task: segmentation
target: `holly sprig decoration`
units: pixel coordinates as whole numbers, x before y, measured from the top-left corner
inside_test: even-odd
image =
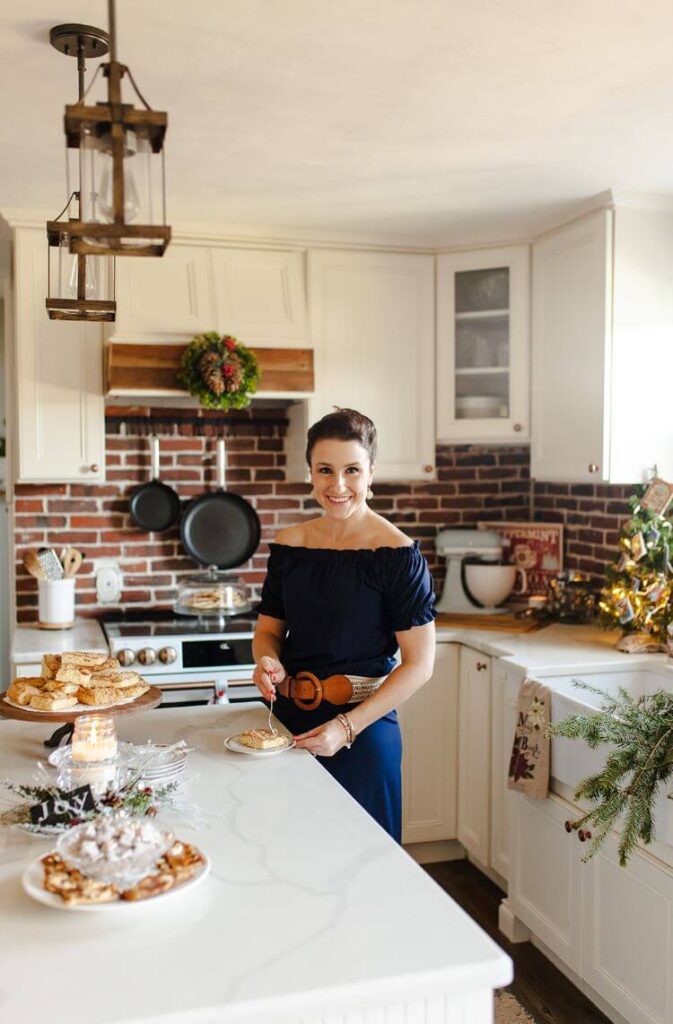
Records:
[[[641,501],[645,488],[641,487],[629,500],[632,515],[622,529],[619,542],[620,558],[607,572],[607,586],[603,589],[600,603],[601,623],[608,628],[620,628],[624,631],[648,634],[665,646],[668,626],[673,620],[673,523],[668,515],[654,512],[643,506]]]
[[[590,823],[597,831],[583,860],[588,861],[597,853],[609,833],[623,816],[618,846],[619,863],[624,867],[637,843],[650,844],[655,837],[654,820],[654,802],[661,787],[670,781],[673,774],[673,694],[663,691],[635,698],[624,687],[619,687],[615,696],[579,680],[573,680],[576,686],[602,696],[601,707],[596,713],[572,715],[547,727],[549,735],[584,740],[592,748],[608,745],[609,751],[602,771],[583,779],[576,789],[575,800],[589,800],[595,806],[570,826],[575,831]]]
[[[204,408],[219,409],[243,408],[250,403],[250,397],[257,389],[260,377],[259,365],[253,352],[233,337],[208,331],[193,338],[186,348],[182,356],[178,380]]]

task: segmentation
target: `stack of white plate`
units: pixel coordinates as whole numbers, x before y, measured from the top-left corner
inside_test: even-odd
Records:
[[[507,403],[497,396],[462,396],[456,398],[455,405],[457,418],[472,419],[506,417],[508,413]]]
[[[131,768],[142,766],[144,762],[148,761],[142,772],[142,781],[150,785],[161,784],[178,780],[185,773],[189,752],[186,747],[169,747],[163,753],[161,748],[167,745],[154,744],[149,747],[135,746],[131,761]]]

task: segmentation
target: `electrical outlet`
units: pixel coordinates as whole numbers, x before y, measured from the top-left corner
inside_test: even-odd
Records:
[[[98,602],[102,604],[117,602],[120,598],[122,590],[122,574],[119,566],[115,562],[109,561],[98,561],[95,568],[96,574],[96,590]]]

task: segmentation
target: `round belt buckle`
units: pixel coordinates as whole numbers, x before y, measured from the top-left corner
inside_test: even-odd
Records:
[[[315,691],[315,695],[313,699],[305,701],[300,698],[295,696],[293,699],[296,705],[302,709],[307,710],[312,710],[318,707],[323,698],[323,689],[320,680],[314,675],[307,671],[301,671],[295,677],[295,681],[307,681],[312,683]]]

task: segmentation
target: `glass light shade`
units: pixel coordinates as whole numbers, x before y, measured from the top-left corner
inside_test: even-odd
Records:
[[[71,240],[68,230],[69,225],[78,221],[61,221],[48,224],[48,289],[46,308],[50,319],[78,321],[113,322],[116,314],[114,260],[106,260],[102,257],[72,254],[70,246]]]

